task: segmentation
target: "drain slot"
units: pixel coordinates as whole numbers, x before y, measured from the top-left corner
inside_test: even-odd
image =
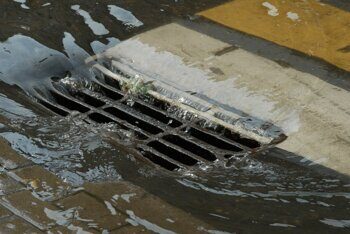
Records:
[[[60,94],[52,91],[50,91],[51,95],[53,96],[55,100],[58,104],[63,106],[70,110],[73,110],[78,111],[82,113],[85,113],[89,111],[90,110],[89,108],[82,105]]]
[[[187,129],[183,129],[187,132],[192,136],[206,143],[216,147],[216,148],[228,150],[236,152],[239,152],[243,150],[243,149],[240,148],[227,142],[220,139],[210,134],[208,134],[195,128],[191,128]]]
[[[93,83],[94,87],[96,88],[93,90],[113,100],[119,100],[123,98],[125,96],[117,90],[104,84],[97,80],[96,79]]]
[[[209,151],[201,147],[194,143],[188,141],[176,135],[166,135],[168,136],[164,136],[163,139],[186,150],[203,158],[209,161],[214,161],[217,159],[215,155]]]
[[[93,121],[97,123],[105,124],[106,123],[115,123],[119,125],[122,129],[127,130],[131,130],[131,129],[126,126],[123,124],[116,121],[109,117],[99,113],[94,113],[96,112],[89,114],[88,117]],[[138,131],[134,130],[132,130],[134,132],[136,137],[141,140],[145,140],[149,138],[148,137],[142,133]]]
[[[38,98],[38,102],[50,110],[59,115],[65,117],[69,115],[69,113],[58,107],[46,101],[39,99]]]
[[[114,107],[109,107],[104,109],[107,112],[115,116],[120,119],[124,120],[133,125],[136,126],[141,129],[152,134],[157,134],[163,132],[163,130],[144,121],[138,118],[137,118],[130,114]]]
[[[152,162],[168,170],[173,171],[178,169],[180,168],[176,165],[155,154],[148,151],[142,150],[144,149],[139,149],[140,152],[142,156],[146,157],[148,159]]]
[[[134,102],[132,106],[132,108],[140,112],[157,120],[174,128],[178,127],[182,125],[182,123],[173,118],[169,117],[161,112],[142,104],[139,102]],[[124,104],[126,104],[125,102]]]
[[[197,126],[205,128],[205,129],[214,134],[217,134],[222,136],[230,141],[232,141],[238,143],[251,149],[257,148],[261,146],[262,145],[258,142],[252,139],[242,138],[239,134],[235,133],[234,133],[230,130],[222,126],[210,123],[208,124],[205,120],[201,120],[196,123]]]
[[[185,165],[190,166],[196,165],[198,161],[185,154],[184,153],[179,151],[172,148],[171,147],[159,142],[160,141],[153,141],[147,144],[147,145],[151,147],[157,151],[179,162]]]
[[[119,82],[114,79],[111,78],[107,76],[104,76],[105,82],[107,84],[119,90],[121,90],[121,87]]]
[[[93,114],[89,114],[88,117],[92,120],[97,123],[103,123],[101,124],[110,123],[115,123],[117,122],[108,117],[99,113],[91,113]]]
[[[105,102],[102,101],[83,92],[79,92],[74,95],[74,97],[75,97],[81,101],[85,103],[89,104],[89,105],[97,108],[102,106],[105,105]]]
[[[103,86],[100,86],[100,91],[101,89],[102,94],[113,100],[119,100],[124,97],[123,95],[110,89]]]

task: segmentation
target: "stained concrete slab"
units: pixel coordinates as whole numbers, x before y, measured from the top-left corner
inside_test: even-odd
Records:
[[[36,194],[40,199],[47,200],[55,200],[70,193],[72,189],[71,186],[61,180],[55,175],[46,170],[42,166],[34,165],[36,166],[27,167],[12,171],[8,173],[11,177],[24,184],[31,188]]]
[[[267,1],[263,0],[253,0],[249,1],[243,0],[235,0],[199,13],[200,15],[229,27],[257,36],[287,47],[295,49],[309,55],[315,56],[325,60],[345,70],[350,71],[350,55],[348,51],[350,47],[348,38],[350,37],[350,29],[349,25],[350,19],[350,13],[345,10],[317,0],[296,0],[292,1],[274,0]]]
[[[44,232],[51,233],[102,233],[106,232],[115,233],[145,233],[162,232],[168,230],[170,234],[174,231],[181,233],[202,233],[202,228],[210,229],[212,226],[184,211],[171,205],[162,199],[151,194],[131,183],[125,181],[93,183],[86,183],[81,187],[71,190],[64,181],[38,165],[24,165],[20,168],[8,170],[4,168],[0,178],[0,232],[13,229],[15,233],[40,233]],[[25,158],[14,151],[10,154],[6,154],[10,149],[1,146],[9,146],[4,139],[0,148],[5,149],[4,153],[11,159],[12,156],[18,161]],[[29,185],[24,188],[23,184]]]
[[[204,228],[211,229],[211,226],[188,213],[165,202],[160,198],[145,191],[141,188],[127,182],[112,182],[108,183],[85,183],[84,185],[85,191],[102,200],[110,207],[115,207],[115,211],[124,213],[128,216],[126,221],[137,228],[127,227],[120,229],[121,233],[127,232],[134,233],[143,232],[143,228],[146,227],[147,231],[162,232],[166,233],[170,230],[176,233],[202,233],[198,228]],[[102,194],[101,191],[105,191]]]
[[[232,47],[234,41],[228,43],[214,38],[176,23],[172,23],[141,34],[121,43],[106,52],[106,55],[130,66],[141,75],[145,74],[169,84],[181,90],[195,92],[197,96],[204,96],[213,103],[234,112],[242,112],[255,117],[272,122],[282,128],[289,137],[279,147],[285,150],[304,157],[305,161],[310,160],[310,165],[320,164],[344,174],[350,175],[350,101],[350,94],[347,90],[329,83],[313,74],[303,72],[257,55],[243,49]]]
[[[44,233],[37,229],[28,223],[15,216],[11,216],[2,220],[0,220],[0,227],[1,233],[16,233],[31,234],[35,234]]]
[[[26,166],[31,164],[32,163],[31,161],[20,156],[14,151],[6,140],[2,138],[0,138],[0,149],[1,147],[0,156],[0,165],[5,168],[8,169],[14,169],[20,167]],[[1,122],[1,118],[0,120]]]

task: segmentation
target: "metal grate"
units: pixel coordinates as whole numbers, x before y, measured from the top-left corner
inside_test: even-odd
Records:
[[[63,86],[60,81],[52,81],[53,88],[50,92],[51,97],[39,96],[38,101],[47,108],[61,116],[66,116],[78,112],[87,122],[106,123],[112,122],[118,124],[121,128],[135,132],[135,149],[140,156],[161,167],[172,171],[182,169],[187,169],[214,162],[218,160],[227,162],[233,157],[240,157],[259,152],[273,146],[287,138],[284,134],[275,130],[273,135],[262,135],[244,126],[251,120],[242,118],[233,120],[227,117],[228,113],[223,110],[208,108],[206,104],[194,98],[192,102],[180,101],[176,100],[177,95],[182,95],[177,91],[169,91],[169,87],[163,84],[155,84],[156,89],[143,94],[133,94],[123,91],[122,84],[135,74],[127,73],[112,65],[108,66],[94,65],[96,76],[89,87],[74,88],[67,84]],[[167,96],[163,92],[167,90]]]

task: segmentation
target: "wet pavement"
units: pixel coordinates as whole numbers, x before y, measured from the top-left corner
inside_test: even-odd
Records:
[[[350,182],[347,177],[330,170],[315,170],[284,160],[283,156],[291,158],[298,157],[280,149],[272,150],[266,154],[244,160],[235,167],[227,168],[219,165],[179,174],[159,169],[139,159],[128,149],[132,135],[113,124],[88,124],[76,116],[60,117],[54,115],[36,103],[33,98],[38,92],[45,93],[50,87],[52,77],[63,77],[69,72],[77,76],[88,78],[91,74],[84,64],[85,59],[137,34],[179,19],[186,21],[207,22],[194,14],[219,5],[226,1],[188,1],[176,0],[152,1],[111,1],[1,1],[0,6],[0,135],[4,140],[0,140],[1,186],[0,229],[7,233],[38,232],[64,233],[81,231],[113,233],[138,233],[142,231],[161,233],[220,233],[285,232],[290,232],[347,233],[350,227]],[[335,74],[346,77],[348,73],[335,69]],[[338,6],[343,11],[348,10],[343,6]],[[203,30],[212,30],[208,26]]]

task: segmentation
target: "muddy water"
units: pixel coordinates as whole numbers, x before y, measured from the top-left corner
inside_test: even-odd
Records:
[[[104,50],[137,33],[170,21],[174,18],[192,19],[193,13],[214,5],[220,1],[152,1],[9,1],[0,3],[0,92],[0,112],[8,121],[0,124],[0,135],[8,140],[14,149],[36,163],[42,165],[74,185],[79,186],[85,181],[128,180],[163,198],[170,203],[183,209],[211,224],[220,231],[233,232],[274,232],[307,230],[311,232],[346,232],[350,226],[350,183],[329,175],[325,175],[297,165],[272,157],[274,152],[245,160],[230,169],[220,166],[206,167],[199,171],[191,171],[181,174],[170,174],[162,170],[158,170],[136,158],[122,147],[117,146],[115,139],[127,146],[132,135],[112,124],[98,125],[89,125],[77,117],[62,118],[48,115],[31,101],[30,96],[26,99],[21,96],[24,92],[31,96],[35,95],[37,90],[44,92],[50,87],[50,77],[63,77],[69,70],[74,76],[89,77],[91,72],[83,64],[86,57]]]

